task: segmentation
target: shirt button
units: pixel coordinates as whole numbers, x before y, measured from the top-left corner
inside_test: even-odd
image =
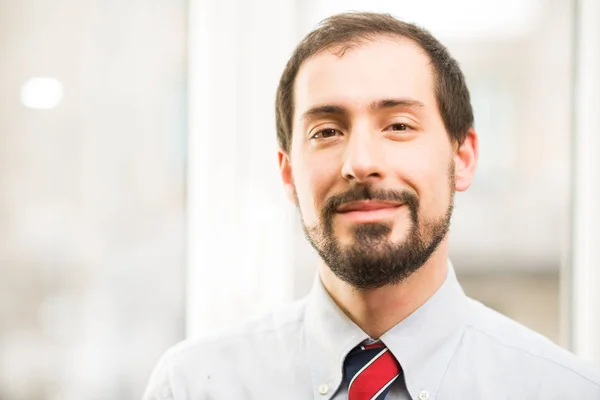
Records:
[[[327,384],[320,384],[318,390],[321,395],[324,395],[328,393],[328,390],[329,388]]]
[[[429,398],[429,392],[425,390],[421,390],[418,396],[419,400],[428,400]]]

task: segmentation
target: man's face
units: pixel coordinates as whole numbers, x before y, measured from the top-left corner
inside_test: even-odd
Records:
[[[454,174],[455,154],[439,112],[434,92],[434,75],[429,59],[418,46],[407,40],[382,38],[356,46],[340,56],[330,51],[323,51],[305,62],[298,73],[294,88],[294,109],[293,130],[290,155],[281,154],[282,175],[290,174],[288,186],[300,210],[306,235],[323,260],[339,278],[359,288],[370,289],[401,281],[424,264],[446,235],[449,225],[455,187]]]

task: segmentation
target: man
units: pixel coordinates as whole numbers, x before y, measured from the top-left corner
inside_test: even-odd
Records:
[[[353,13],[331,17],[302,41],[291,58],[281,78],[276,101],[279,163],[285,190],[300,211],[306,236],[322,259],[312,292],[304,299],[250,323],[211,338],[185,342],[168,352],[156,368],[146,392],[145,400],[256,399],[562,399],[600,399],[600,376],[582,362],[541,336],[464,296],[448,258],[448,234],[455,191],[467,190],[473,179],[479,151],[469,96],[462,72],[443,46],[426,31],[383,14]]]

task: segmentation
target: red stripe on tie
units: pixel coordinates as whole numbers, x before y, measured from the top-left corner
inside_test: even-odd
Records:
[[[391,380],[399,374],[399,366],[391,353],[387,349],[385,352],[358,375],[354,380],[349,390],[348,395],[350,400],[370,400],[376,394]]]

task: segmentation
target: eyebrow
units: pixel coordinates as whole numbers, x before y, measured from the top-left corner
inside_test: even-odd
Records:
[[[425,108],[425,104],[418,100],[410,98],[390,98],[386,99],[374,100],[368,107],[370,112],[399,107],[406,108],[414,108],[421,109]],[[312,107],[302,114],[302,120],[307,121],[321,116],[330,115],[347,116],[349,113],[347,109],[341,106],[335,105],[317,105],[319,106]]]
[[[346,109],[340,106],[332,105],[321,105],[310,108],[302,114],[302,120],[306,121],[323,116],[328,115],[334,115],[345,116],[349,113]]]
[[[410,98],[393,98],[389,99],[376,100],[369,105],[369,111],[377,111],[383,109],[399,107],[406,108],[410,108],[425,109],[425,104],[418,100]]]

